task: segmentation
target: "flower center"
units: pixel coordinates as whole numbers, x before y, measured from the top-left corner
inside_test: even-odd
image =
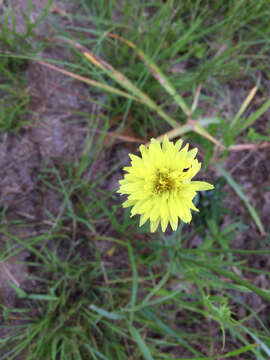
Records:
[[[171,192],[175,187],[176,186],[174,178],[170,176],[170,174],[168,170],[162,171],[158,170],[156,176],[154,180],[153,187],[153,192],[156,194],[160,195],[164,193],[165,192]]]

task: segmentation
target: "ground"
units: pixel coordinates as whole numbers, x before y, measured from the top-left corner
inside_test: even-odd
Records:
[[[100,204],[96,198],[117,189],[119,179],[122,175],[121,168],[128,163],[128,152],[137,150],[137,143],[128,143],[120,138],[105,137],[98,154],[95,149],[99,140],[99,135],[105,129],[114,131],[115,119],[106,125],[104,121],[105,110],[102,104],[107,102],[106,93],[98,92],[87,85],[59,73],[31,59],[25,66],[25,90],[29,99],[29,110],[24,117],[26,124],[16,132],[2,132],[0,147],[0,203],[2,211],[2,228],[0,241],[4,252],[11,246],[15,254],[11,257],[4,256],[0,263],[0,302],[7,308],[21,308],[26,300],[20,300],[18,289],[28,293],[43,291],[35,266],[30,264],[38,261],[38,256],[34,255],[32,239],[48,233],[67,210],[69,202],[65,202],[59,191],[62,185],[60,177],[65,185],[78,169],[77,165],[83,166],[81,159],[86,155],[95,157],[94,163],[88,163],[81,171],[81,177],[87,181],[87,173],[91,172],[90,181],[94,183],[98,181],[101,190],[90,195],[86,193],[83,180],[78,191],[71,193],[72,205],[79,217],[89,211],[89,227],[66,215],[56,233],[43,244],[37,245],[37,249],[41,254],[46,246],[53,252],[59,251],[59,256],[64,262],[68,252],[65,248],[65,242],[61,243],[59,250],[55,234],[80,238],[84,236],[97,247],[106,267],[115,268],[115,273],[127,267],[127,251],[113,246],[108,241],[109,237],[123,239],[123,233],[120,235],[110,221],[116,221],[114,217],[114,205],[118,209],[116,213],[120,218],[124,216],[119,210],[120,198],[117,194],[105,206],[110,206],[109,214],[105,220],[101,216],[96,220],[91,217],[98,207],[93,206],[85,209],[81,199],[87,199],[89,203]],[[230,241],[235,249],[251,250],[244,266],[259,270],[256,272],[247,272],[243,269],[231,268],[237,275],[241,275],[243,279],[260,288],[270,290],[268,269],[270,265],[268,254],[258,255],[252,250],[269,249],[270,186],[270,149],[269,144],[258,149],[257,143],[248,142],[252,145],[249,149],[228,151],[225,158],[221,150],[216,150],[216,159],[242,188],[249,202],[258,212],[266,233],[262,234],[251,217],[245,205],[228,183],[223,187],[224,203],[231,213],[224,214],[220,226],[221,231],[241,218],[242,230]],[[234,318],[240,321],[251,314],[249,309],[258,310],[261,320],[269,325],[269,302],[256,293],[242,292],[232,289],[230,295],[236,294],[238,305],[233,306]],[[60,14],[58,26],[63,29],[71,25],[69,14],[78,8],[71,2],[59,1],[54,2],[49,14],[35,29],[36,42],[41,37],[48,35],[47,31],[54,31],[50,25],[56,14]],[[226,85],[231,97],[232,107],[222,103],[221,98],[219,110],[214,106],[207,109],[209,113],[221,113],[228,117],[231,109],[239,108],[251,90],[251,80],[241,83],[238,79]],[[37,56],[53,60],[75,62],[78,58],[69,48],[60,47],[52,43],[38,52]],[[11,1],[13,6],[17,32],[22,34],[27,28],[21,10],[28,12],[28,1]],[[192,323],[189,328],[181,317],[183,313],[178,314],[174,312],[170,321],[173,327],[185,328],[188,333],[200,333],[200,321]],[[256,122],[253,128],[259,133],[264,133],[269,122],[270,110],[267,110]],[[94,260],[94,251],[83,244],[77,248],[83,263]],[[37,20],[48,1],[34,0],[31,22]],[[220,174],[215,164],[211,163],[203,177],[214,182]],[[259,106],[262,96],[258,93],[255,97],[253,104],[248,110],[251,115]],[[214,337],[217,325],[210,321],[204,325]],[[139,233],[134,235],[138,241],[151,242],[147,234]],[[148,139],[135,131],[133,126],[129,133],[123,133],[130,137]],[[180,358],[179,349],[171,349],[168,345],[167,352],[170,356]],[[200,235],[192,239],[194,247],[204,241],[206,235]],[[143,252],[146,259],[151,256],[150,251],[152,245],[144,248],[140,245],[139,250]],[[142,259],[138,276],[149,276]],[[256,317],[252,317],[244,323],[249,327],[256,326]],[[269,89],[269,80],[262,73],[262,86]],[[191,352],[182,349],[181,357],[191,357]],[[161,264],[155,264],[152,271],[158,275]],[[248,143],[242,133],[238,143]],[[174,290],[181,285],[181,278],[175,285],[170,284]],[[196,137],[193,146],[198,146],[204,155],[204,146],[195,143]],[[74,292],[71,297],[78,299],[83,294]],[[220,348],[218,344],[213,345],[213,353],[218,352]],[[102,176],[111,170],[113,163],[115,166],[109,175],[102,180]],[[208,102],[201,101],[202,108],[209,106]],[[11,318],[9,322],[14,325],[20,322]],[[120,15],[115,11],[115,21],[119,21]],[[230,337],[227,343],[227,350],[231,350]],[[2,331],[2,336],[6,335],[8,331],[5,327]],[[132,276],[130,269],[123,276]],[[51,279],[50,274],[45,274],[45,279]],[[29,240],[31,245],[23,246]],[[198,342],[197,350],[202,348]],[[3,7],[8,6],[4,0]],[[101,283],[98,277],[95,282]],[[186,295],[190,292],[187,286]],[[246,303],[246,308],[240,305]],[[31,275],[37,276],[34,280]],[[88,125],[95,123],[93,127]]]

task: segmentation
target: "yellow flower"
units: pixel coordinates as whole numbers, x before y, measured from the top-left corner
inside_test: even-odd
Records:
[[[131,216],[138,214],[140,215],[140,227],[149,219],[151,232],[155,232],[160,222],[163,233],[165,231],[169,222],[173,230],[176,230],[178,225],[178,218],[188,224],[192,219],[191,210],[199,211],[194,205],[192,201],[195,196],[197,191],[210,190],[214,188],[214,186],[206,182],[190,180],[200,171],[201,164],[195,157],[197,153],[197,148],[188,151],[188,144],[181,149],[183,140],[178,140],[175,144],[168,140],[167,136],[163,139],[162,147],[157,140],[152,139],[149,148],[143,145],[140,146],[141,157],[129,153],[132,165],[124,168],[125,174],[123,179],[119,181],[120,185],[118,193],[128,195],[127,199],[123,204],[124,208],[132,206],[131,212]]]

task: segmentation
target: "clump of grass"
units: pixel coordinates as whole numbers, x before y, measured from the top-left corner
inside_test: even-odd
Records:
[[[0,93],[3,94],[0,101],[0,131],[5,133],[12,132],[18,133],[20,129],[28,123],[26,115],[30,113],[29,109],[30,95],[26,92],[24,83],[22,80],[15,77],[9,72],[9,78],[11,79],[7,79],[6,83],[2,83],[0,86]]]
[[[105,35],[109,32],[113,32],[134,43],[154,61],[163,72],[169,74],[169,79],[173,84],[178,93],[184,94],[190,105],[196,88],[202,82],[204,87],[203,96],[218,106],[216,93],[224,93],[224,85],[228,84],[230,80],[245,77],[250,79],[258,76],[258,70],[262,69],[269,76],[269,66],[266,55],[269,49],[269,42],[267,36],[268,23],[266,14],[270,11],[269,5],[266,1],[246,4],[245,0],[237,3],[229,2],[225,3],[220,0],[212,2],[190,1],[180,6],[177,1],[159,1],[131,4],[125,1],[120,8],[112,1],[109,6],[98,6],[84,7],[88,17],[95,23],[96,29],[91,32],[93,38],[88,38],[89,30],[78,26],[78,35],[87,37],[89,45],[92,46],[94,36],[102,39],[94,42],[95,53],[106,57],[115,68],[119,69],[138,87],[156,99],[162,99],[162,108],[170,107],[170,115],[180,122],[184,120],[183,115],[177,108],[171,106],[171,102],[162,89],[153,79],[147,68],[138,61],[135,53],[131,53],[129,48],[116,41],[108,42]],[[145,108],[143,112],[135,103],[132,107],[135,125],[142,134],[149,127],[158,133],[161,123]],[[115,99],[115,112],[124,113],[122,102]],[[82,15],[78,14],[78,20],[85,20]],[[126,103],[126,108],[131,105]]]
[[[29,13],[27,14],[21,10],[22,15],[25,24],[25,28],[24,32],[18,31],[17,27],[14,8],[10,5],[4,6],[4,11],[1,15],[0,36],[0,51],[1,55],[0,62],[0,94],[1,98],[0,103],[0,131],[5,133],[12,132],[18,133],[24,127],[28,124],[27,117],[30,113],[29,109],[30,97],[26,89],[25,80],[25,75],[29,62],[29,56],[40,51],[45,45],[37,42],[35,33],[36,29],[43,20],[47,16],[49,8],[53,1],[48,1],[47,5],[35,21],[30,20],[33,9],[32,1],[28,3]]]

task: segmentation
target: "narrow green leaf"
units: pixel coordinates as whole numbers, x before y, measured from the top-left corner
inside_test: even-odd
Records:
[[[261,116],[270,108],[270,99],[269,99],[255,112],[241,125],[237,128],[237,134],[241,133],[243,131],[248,127],[250,126]]]
[[[89,308],[97,313],[103,317],[105,317],[112,320],[120,320],[125,318],[124,315],[117,314],[115,313],[109,312],[96,306],[93,304],[92,303],[89,307]]]
[[[160,281],[154,288],[145,298],[142,302],[142,305],[146,305],[154,295],[158,293],[158,292],[166,283],[170,277],[170,271],[169,271],[165,273],[165,274]]]
[[[178,127],[179,123],[164,112],[161,107],[156,104],[147,94],[142,91],[137,87],[125,76],[120,72],[115,69],[109,64],[102,60],[97,59],[90,51],[84,51],[83,54],[86,58],[96,66],[100,68],[106,74],[119,84],[121,86],[131,93],[133,98],[134,97],[142,103],[147,106],[151,109],[155,111],[166,121],[173,127]]]
[[[52,295],[40,294],[32,294],[28,295],[29,300],[30,299],[37,300],[54,301],[58,300],[58,297]]]
[[[247,108],[254,97],[258,89],[258,83],[250,92],[242,104],[239,110],[232,120],[230,124],[230,127],[233,128],[237,123],[240,119],[241,116]]]
[[[140,349],[143,355],[144,359],[149,360],[154,360],[149,349],[141,336],[137,330],[132,326],[131,325],[129,329],[131,334],[131,335],[134,341],[136,342]]]
[[[10,287],[14,289],[19,298],[26,298],[28,296],[26,292],[12,282],[10,281],[8,281],[8,283],[10,286]]]
[[[101,83],[87,77],[75,74],[75,73],[62,69],[48,62],[37,60],[36,62],[40,64],[41,65],[45,66],[65,75],[75,79],[101,89],[101,90],[125,97],[132,100],[139,102],[141,102],[139,99],[134,96],[127,93],[109,85]]]
[[[169,327],[162,321],[157,317],[155,313],[148,309],[144,309],[139,311],[143,316],[147,318],[152,320],[154,323],[158,325],[164,330],[166,334],[168,334],[176,339],[177,339],[178,342],[185,347],[191,352],[195,355],[198,356],[199,354],[199,352],[192,347],[189,343],[184,340],[184,338],[179,335],[176,330],[174,330]]]
[[[258,344],[256,343],[252,344],[247,345],[235,350],[223,355],[222,358],[233,357],[231,356],[236,356],[249,351],[256,347],[258,347]]]
[[[164,89],[172,96],[175,101],[187,116],[189,116],[191,112],[189,108],[182,97],[176,90],[172,84],[167,77],[155,63],[140,49],[133,43],[115,34],[109,34],[110,37],[114,37],[123,42],[135,50],[140,59],[144,62],[148,69],[159,82]]]
[[[265,231],[262,223],[256,210],[250,203],[243,192],[239,184],[238,184],[234,181],[232,177],[220,164],[216,163],[215,164],[216,166],[220,172],[222,174],[229,184],[234,190],[241,200],[243,201],[247,208],[250,214],[257,226],[262,235],[265,235]]]
[[[269,358],[270,356],[270,349],[268,345],[262,341],[251,331],[247,328],[243,326],[241,328],[248,334],[249,334],[250,338],[251,336],[263,350],[267,355]]]
[[[102,354],[91,346],[89,344],[85,343],[83,346],[88,350],[93,358],[93,359],[98,357],[94,356],[97,355],[100,359],[105,360],[107,360],[107,358]]]
[[[130,260],[130,262],[132,270],[133,279],[132,286],[132,292],[130,304],[131,308],[132,309],[134,309],[136,305],[136,301],[138,289],[138,273],[134,256],[132,248],[129,242],[128,241],[127,246],[128,252]],[[130,314],[130,325],[132,324],[134,316],[134,311],[132,310],[131,309]]]
[[[222,275],[234,281],[252,291],[264,299],[268,301],[270,301],[270,293],[268,290],[262,289],[245,280],[244,280],[233,272],[222,268],[205,261],[201,261],[194,259],[188,258],[183,256],[179,256],[179,258],[183,261],[190,262],[198,265],[208,269],[212,271]]]

